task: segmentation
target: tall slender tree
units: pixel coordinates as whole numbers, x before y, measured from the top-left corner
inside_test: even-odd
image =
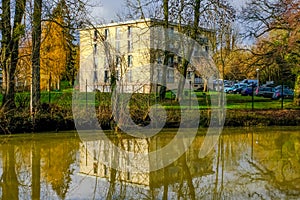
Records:
[[[31,3],[24,0],[10,1],[12,0],[3,0],[1,3],[1,20],[0,24],[1,38],[1,55],[0,66],[2,70],[3,77],[2,90],[3,95],[2,104],[7,109],[16,107],[15,106],[14,98],[15,100],[16,74],[16,69],[19,58],[20,47],[23,37],[27,37],[24,41],[28,41],[31,37],[32,52],[31,56],[32,72],[31,71],[32,79],[32,108],[36,107],[39,103],[40,89],[40,77],[39,73],[40,69],[40,57],[41,35],[41,24],[43,20],[51,19],[52,12],[55,4],[49,2],[51,1],[41,0],[33,0],[33,12],[31,13],[32,6]],[[90,21],[86,14],[87,2],[90,0],[70,1],[66,1],[62,0],[58,2],[64,2],[65,8],[63,19],[68,19],[68,23],[63,25],[64,28],[68,28],[70,33],[74,33],[75,29],[79,27],[86,22]],[[42,5],[46,6],[46,8],[42,9]],[[25,32],[25,26],[28,32]],[[72,11],[76,9],[76,13]],[[28,23],[30,20],[31,24]],[[28,13],[24,11],[29,11]]]
[[[162,68],[162,84],[159,92],[159,96],[161,100],[165,99],[166,89],[167,79],[166,81],[168,59],[169,57],[169,53],[168,51],[164,51],[164,60]],[[169,0],[163,0],[163,17],[164,15],[163,27],[165,28],[164,35],[164,40],[167,41],[169,40],[168,33],[167,28],[168,30],[169,24]],[[165,42],[166,45],[168,45],[168,42]],[[167,49],[167,47],[164,48]]]
[[[40,56],[41,38],[42,30],[41,26],[42,6],[42,0],[34,0],[34,5],[33,20],[32,25],[33,23],[32,38],[32,73],[31,104],[31,113],[35,113],[38,109],[38,107],[40,103]]]
[[[2,88],[3,94],[2,105],[9,109],[15,107],[14,96],[15,98],[15,79],[14,77],[17,65],[18,60],[19,48],[19,43],[21,38],[24,33],[24,26],[22,25],[22,21],[25,11],[25,4],[26,0],[15,1],[15,7],[11,8],[11,0],[2,0],[2,6],[1,29],[2,38],[1,43],[1,64],[3,77],[3,81]],[[13,26],[11,26],[11,21],[13,18]],[[14,11],[13,16],[10,12]]]
[[[191,32],[191,38],[196,41],[198,32],[200,19],[200,12],[201,0],[196,0],[194,3],[194,20]],[[188,60],[190,60],[190,58],[184,58],[182,61],[182,68],[178,71],[180,71],[182,75],[180,79],[180,81],[178,85],[178,89],[177,100],[180,100],[183,93],[183,90],[185,82],[187,75],[187,71],[189,63]],[[188,55],[190,57],[192,53],[194,44],[190,48]],[[181,14],[180,13],[179,17],[182,18]],[[181,19],[179,22],[181,23]],[[182,6],[183,8],[183,5]]]

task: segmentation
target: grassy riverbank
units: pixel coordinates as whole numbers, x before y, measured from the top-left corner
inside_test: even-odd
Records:
[[[75,129],[72,108],[72,90],[68,91],[60,92],[42,93],[42,104],[38,113],[32,118],[29,113],[29,93],[19,93],[16,97],[16,101],[17,109],[9,111],[0,110],[0,134],[50,131],[71,130]],[[300,126],[300,108],[292,105],[292,100],[284,100],[283,109],[281,109],[281,101],[277,101],[255,96],[252,103],[252,96],[226,95],[226,116],[224,126]],[[170,98],[162,102],[157,102],[153,96],[143,95],[133,95],[129,103],[130,107],[130,113],[131,117],[136,124],[143,125],[147,125],[149,121],[148,111],[151,105],[158,103],[163,106],[167,114],[166,127],[176,127],[180,126],[181,118],[181,107],[174,99]],[[110,94],[105,93],[90,93],[86,94],[81,94],[85,97],[80,104],[94,106],[97,113],[98,120],[102,127],[106,129],[110,128],[110,124],[112,117]],[[200,120],[199,127],[208,127],[211,119],[211,110],[210,99],[215,94],[204,93],[197,93],[198,107],[190,107],[189,112],[190,121],[184,125],[195,124],[193,120],[200,114]],[[85,112],[85,109],[81,109],[78,118],[81,124],[87,127],[93,127],[87,119],[90,114]],[[88,100],[95,95],[95,101]],[[171,97],[171,95],[166,96]]]
[[[36,115],[34,121],[32,119],[28,112],[22,112],[18,111],[12,116],[2,114],[0,118],[0,134],[15,133],[20,133],[37,132],[50,131],[73,130],[75,129],[73,117],[71,111],[59,109],[55,106],[50,106],[49,109],[42,111]],[[300,126],[300,110],[253,110],[255,111],[247,110],[236,110],[228,109],[226,112],[226,116],[224,126],[236,127],[243,126]],[[180,126],[181,119],[180,116],[180,110],[176,110],[167,110],[167,118],[166,127],[174,128]],[[103,129],[110,129],[110,120],[111,114],[108,112],[98,112],[97,114],[99,122]],[[200,120],[199,127],[209,127],[211,116],[210,110],[200,110]],[[93,127],[89,120],[87,120],[86,113],[83,112],[82,117],[78,119],[82,126],[89,127]],[[138,124],[143,125],[148,124],[147,117],[144,121],[140,116],[133,116],[134,121]],[[190,124],[195,124],[192,119],[196,119],[191,112],[190,121],[184,123],[184,126],[189,127]]]

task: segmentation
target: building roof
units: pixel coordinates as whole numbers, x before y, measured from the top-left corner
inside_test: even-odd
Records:
[[[164,21],[160,19],[152,18],[140,18],[142,19],[132,20],[117,22],[113,22],[113,21],[110,23],[98,25],[93,26],[93,25],[80,29],[78,30],[86,30],[93,29],[98,28],[96,29],[103,28],[112,27],[116,26],[127,25],[141,23],[150,23],[154,22],[159,23],[163,23]],[[212,29],[205,28],[203,27],[199,27],[199,29],[202,29],[203,31],[212,32],[216,32]],[[175,22],[170,22],[168,23],[172,26],[176,26],[179,24]],[[181,25],[183,26],[187,26],[189,25],[183,24]]]

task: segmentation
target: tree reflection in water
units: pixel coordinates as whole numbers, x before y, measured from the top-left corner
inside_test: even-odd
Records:
[[[292,197],[299,197],[300,193],[300,174],[299,176],[300,168],[300,137],[299,133],[295,133],[285,132],[286,133],[278,132],[278,137],[273,140],[263,141],[264,138],[260,139],[256,141],[256,147],[261,153],[261,149],[264,149],[264,155],[258,154],[259,159],[248,159],[248,161],[251,166],[255,171],[252,173],[248,174],[250,180],[255,181],[259,180],[267,182],[269,186],[266,189],[272,198],[277,198],[282,193]],[[274,136],[270,134],[269,137]]]
[[[52,135],[48,135],[44,134],[40,135],[33,135],[5,137],[0,138],[0,149],[1,179],[1,191],[2,199],[6,200],[17,199],[43,199],[51,197],[61,199],[65,199],[71,179],[72,171],[71,164],[75,163],[77,153],[79,148],[79,141],[77,137],[74,137],[74,134],[59,135],[53,136],[53,132]],[[48,189],[52,187],[53,191]]]
[[[2,180],[1,184],[2,188],[2,199],[18,199],[19,192],[18,187],[19,185],[17,177],[17,172],[15,168],[16,164],[15,150],[15,146],[7,144],[3,150],[2,153],[3,172],[1,180]]]
[[[110,152],[111,146],[100,139],[80,142],[76,135],[66,133],[55,135],[45,134],[7,137],[1,136],[0,141],[0,193],[1,199],[146,199],[299,199],[300,195],[300,138],[298,130],[286,127],[282,128],[275,127],[268,131],[264,129],[225,129],[214,149],[205,157],[200,159],[198,155],[204,138],[201,134],[195,138],[191,148],[178,159],[164,168],[146,173],[132,173],[128,171],[117,171],[108,167],[109,162],[127,163],[132,161],[127,157],[123,158],[116,152]],[[138,152],[151,152],[169,143],[174,135],[173,130],[167,130],[162,134],[146,139],[139,139],[130,137],[123,134],[110,138],[113,143],[127,151]],[[153,160],[150,166],[163,160]],[[100,158],[106,162],[101,163]]]

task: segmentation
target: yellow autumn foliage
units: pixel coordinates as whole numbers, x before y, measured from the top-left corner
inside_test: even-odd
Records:
[[[52,89],[60,89],[60,81],[62,77],[62,73],[64,73],[66,69],[67,55],[67,45],[63,27],[61,25],[63,20],[58,18],[55,22],[50,21],[45,23],[43,27],[42,34],[42,38],[43,38],[41,46],[41,71],[40,69],[41,76],[41,80],[40,84],[42,89],[49,89],[49,81]]]
[[[55,21],[48,21],[42,24],[42,40],[40,54],[40,84],[41,90],[49,90],[49,82],[51,82],[51,89],[60,89],[59,87],[61,78],[66,69],[67,58],[68,52],[66,39],[62,25],[62,19],[55,19]],[[17,68],[16,73],[17,80],[19,89],[29,90],[31,81],[31,64],[32,44],[31,40],[25,40],[21,45],[19,52],[20,57]]]

